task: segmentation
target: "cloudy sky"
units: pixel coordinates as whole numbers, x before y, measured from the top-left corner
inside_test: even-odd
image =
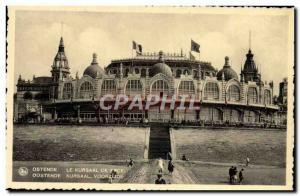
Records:
[[[231,65],[238,75],[245,60],[245,56],[249,48],[249,33],[251,29],[251,47],[254,54],[254,58],[262,74],[262,79],[267,81],[274,80],[276,94],[278,90],[278,83],[288,74],[287,67],[288,50],[288,17],[283,15],[278,16],[262,15],[242,15],[191,13],[184,14],[168,13],[123,13],[89,12],[34,11],[17,11],[15,25],[15,82],[20,73],[24,79],[32,79],[32,76],[49,76],[54,57],[57,51],[60,38],[63,34],[66,52],[73,77],[78,70],[80,76],[92,60],[92,53],[97,53],[99,62],[102,67],[106,67],[112,59],[131,57],[132,39],[143,45],[143,52],[157,52],[161,49],[165,52],[180,52],[181,48],[188,54],[190,47],[191,38],[201,45],[201,60],[211,62],[214,67],[221,69],[224,64],[224,57],[229,56]],[[63,23],[63,32],[60,24]]]

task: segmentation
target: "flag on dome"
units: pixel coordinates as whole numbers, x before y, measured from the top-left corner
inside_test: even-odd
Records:
[[[191,40],[191,51],[197,52],[200,53],[200,44],[196,43],[195,41]]]

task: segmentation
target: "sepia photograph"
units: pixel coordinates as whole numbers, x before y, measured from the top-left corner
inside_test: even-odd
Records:
[[[199,191],[244,190],[293,191],[294,136],[294,7],[163,7],[157,6],[125,7],[26,7],[8,6],[7,13],[7,189],[40,189],[149,190],[174,191],[178,190]]]

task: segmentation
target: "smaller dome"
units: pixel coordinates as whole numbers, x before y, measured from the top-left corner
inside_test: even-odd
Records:
[[[225,64],[221,70],[217,73],[217,78],[218,80],[222,80],[224,74],[224,80],[229,81],[227,80],[233,79],[237,79],[238,81],[238,76],[236,72],[230,67],[229,62],[229,58],[227,55],[225,58]]]
[[[168,65],[164,63],[164,56],[163,51],[159,51],[159,63],[157,63],[151,68],[149,73],[150,77],[152,77],[159,73],[161,73],[169,77],[172,77],[173,73],[172,75],[172,71],[171,69]]]
[[[97,56],[94,52],[93,56],[93,60],[90,66],[87,67],[84,72],[83,75],[87,75],[93,78],[96,78],[98,74],[98,76],[99,76],[104,74],[104,70],[98,65],[97,59]]]
[[[163,63],[158,63],[154,65],[153,66],[150,70],[149,76],[150,75],[152,77],[159,73],[161,73],[169,77],[172,77],[172,71],[171,69],[167,64]]]

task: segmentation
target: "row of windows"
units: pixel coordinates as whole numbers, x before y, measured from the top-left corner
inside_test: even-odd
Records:
[[[176,78],[179,78],[183,73],[183,75],[187,74],[189,75],[191,74],[190,70],[186,69],[177,69],[175,75]],[[141,74],[142,77],[145,77],[147,72],[145,68],[140,69],[138,68],[133,69],[133,70],[135,74]],[[114,74],[118,74],[119,72],[119,70],[117,69],[111,69],[109,72],[109,73]],[[198,76],[198,72],[197,70],[193,70],[192,73],[194,78],[197,78]],[[210,72],[201,72],[201,77],[208,76],[210,75]],[[127,77],[130,70],[129,68],[126,68],[123,74],[124,74],[125,77]],[[173,73],[173,68],[172,71]]]
[[[204,100],[219,100],[220,91],[217,83],[212,82],[208,82],[205,86],[204,93]],[[167,82],[163,80],[157,80],[152,84],[151,89],[151,94],[169,94],[169,86]],[[227,91],[226,98],[227,101],[234,101],[232,102],[240,101],[241,97],[240,96],[240,88],[236,85],[230,85]],[[178,95],[187,94],[195,94],[195,87],[192,81],[182,81],[179,86],[178,91]],[[138,80],[129,80],[126,86],[126,92],[130,95],[135,94],[142,91],[142,83]],[[93,87],[91,83],[86,81],[81,85],[80,90],[80,98],[91,98],[93,95]],[[116,85],[114,80],[105,80],[102,85],[102,93],[114,93],[116,90]],[[255,87],[249,87],[247,94],[247,102],[250,104],[254,103],[254,104],[258,103],[258,95],[257,91]],[[63,90],[63,98],[66,99],[70,98],[73,91],[72,83],[65,83]],[[271,94],[269,90],[265,90],[264,95],[264,104],[271,104]]]
[[[28,87],[18,87],[18,91],[48,91],[48,88],[50,87],[36,87],[30,86]]]

